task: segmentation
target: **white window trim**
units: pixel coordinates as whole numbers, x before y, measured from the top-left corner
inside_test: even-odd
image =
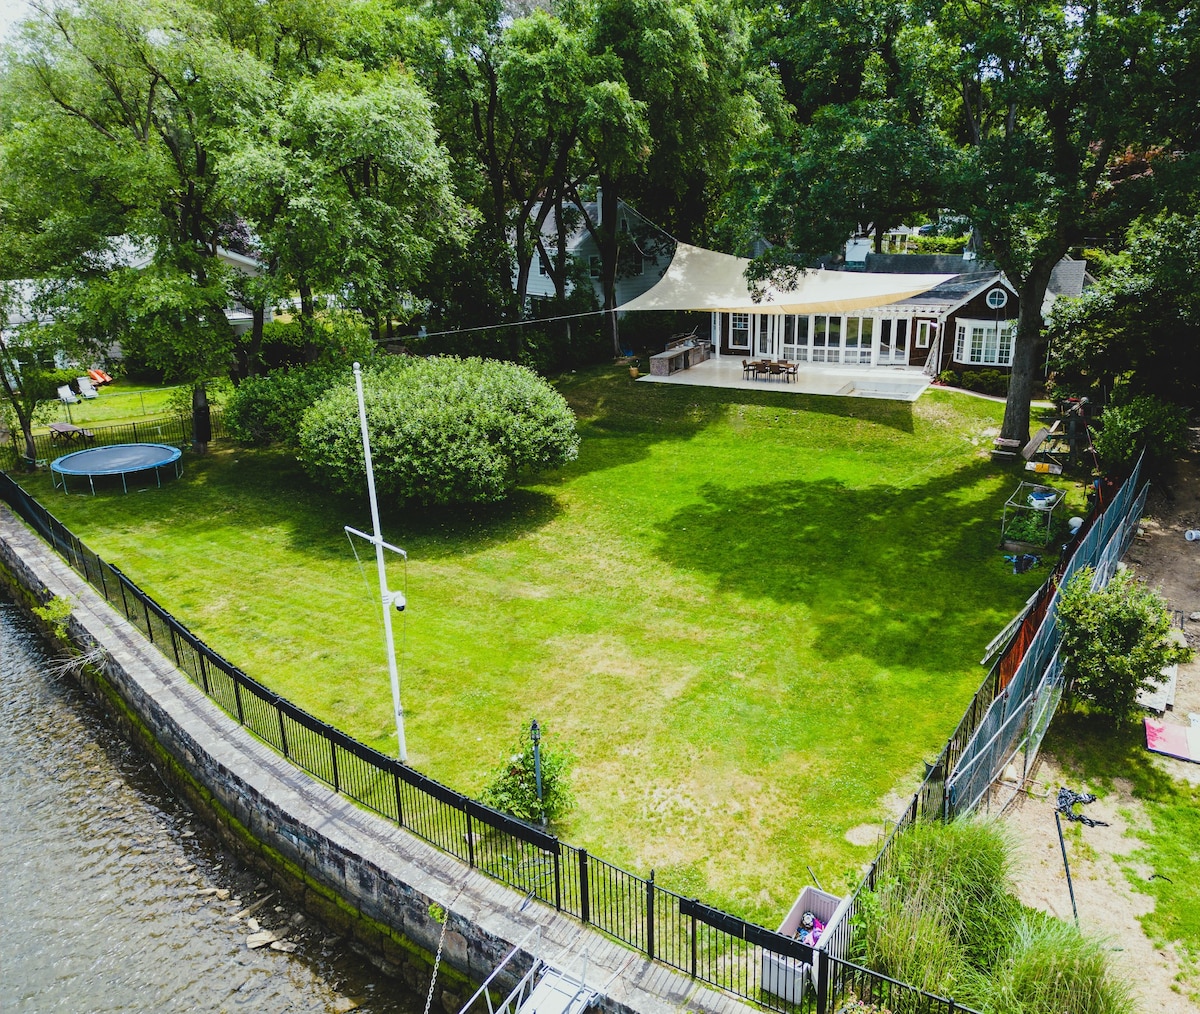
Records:
[[[927,349],[930,347],[931,337],[935,330],[936,325],[934,321],[926,320],[918,320],[914,322],[916,334],[914,343],[916,348]]]
[[[953,361],[966,366],[988,366],[1011,367],[1015,341],[1016,321],[990,321],[959,318],[956,323],[956,337]],[[979,343],[974,342],[974,331],[981,331]],[[977,345],[980,351],[977,358],[973,355]],[[990,357],[987,353],[989,346],[995,351]],[[1004,341],[1007,332],[1008,341]]]
[[[752,336],[751,321],[751,315],[747,313],[731,313],[729,344],[732,349],[749,350]],[[740,317],[744,320],[744,328],[746,339],[744,343],[739,343],[735,338],[735,331],[738,329],[737,322]]]
[[[1008,292],[1002,288],[994,288],[987,293],[985,300],[988,307],[992,309],[1000,309],[1006,306],[1008,302]]]

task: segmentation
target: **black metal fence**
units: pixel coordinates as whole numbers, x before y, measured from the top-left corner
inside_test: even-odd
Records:
[[[52,432],[34,433],[35,461],[48,461],[60,455],[87,447],[139,442],[187,445],[192,442],[193,426],[192,416],[180,414],[145,420],[138,422],[81,427],[88,436],[79,435],[69,440]],[[0,468],[15,468],[27,461],[24,437],[18,430],[11,430],[7,444],[0,444]],[[212,439],[220,439],[226,435],[221,410],[214,406],[211,410]]]

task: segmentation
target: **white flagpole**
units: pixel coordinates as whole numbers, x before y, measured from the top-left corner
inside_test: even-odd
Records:
[[[362,441],[372,520],[372,536],[368,539],[375,547],[380,589],[385,641],[398,741],[398,758],[402,764],[407,762],[407,756],[398,672],[395,654],[391,617],[391,608],[403,609],[405,604],[403,595],[390,593],[387,588],[384,552],[385,544],[382,540],[367,423],[360,363],[354,362],[353,369],[355,379]]]

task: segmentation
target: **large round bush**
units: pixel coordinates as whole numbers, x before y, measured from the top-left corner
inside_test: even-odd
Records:
[[[292,447],[298,446],[300,422],[306,410],[337,382],[345,371],[323,364],[275,370],[264,376],[247,377],[233,390],[224,407],[224,420],[229,433],[241,443],[251,445],[278,443]]]
[[[528,369],[498,360],[444,358],[398,359],[364,373],[364,392],[378,492],[384,496],[427,504],[491,502],[503,499],[513,489],[521,472],[557,467],[576,458],[578,445],[574,416],[561,395]],[[335,492],[360,492],[366,488],[355,389],[349,376],[305,412],[300,431],[300,457],[312,477]]]

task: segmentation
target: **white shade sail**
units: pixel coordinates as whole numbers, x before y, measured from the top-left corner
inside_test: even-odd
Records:
[[[928,290],[955,276],[944,274],[910,274],[831,271],[816,269],[805,272],[790,290],[764,284],[762,298],[755,301],[745,273],[750,260],[680,243],[663,278],[648,291],[619,306],[619,310],[678,310],[783,314],[838,313],[885,305]]]

